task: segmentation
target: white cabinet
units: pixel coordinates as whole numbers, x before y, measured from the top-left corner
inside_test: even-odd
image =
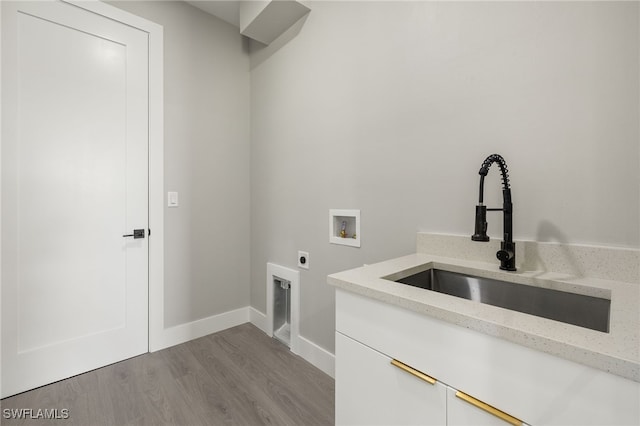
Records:
[[[336,375],[339,379],[336,383],[336,425],[446,425],[447,387],[424,376],[404,366],[396,366],[392,364],[392,358],[374,350],[340,333],[336,333]]]
[[[400,379],[377,379],[381,366],[395,358],[437,379],[439,384],[455,389],[447,400],[448,424],[509,424],[455,397],[457,389],[533,426],[604,425],[640,425],[640,383],[580,364],[544,353],[495,337],[480,333],[403,308],[339,289],[336,293],[336,419],[338,424],[358,424],[361,416],[369,416],[360,423],[407,424],[387,407],[392,404],[382,405],[379,401],[396,400],[399,391]],[[377,357],[381,359],[379,364],[368,363],[362,360]],[[344,345],[344,335],[352,339],[352,345]],[[430,404],[433,400],[424,396],[422,404]],[[361,385],[354,385],[355,377],[361,377]],[[360,351],[350,350],[356,342]]]
[[[476,399],[443,384],[422,372],[356,341],[336,331],[336,425],[401,425],[504,426],[508,424],[521,425],[520,421]]]

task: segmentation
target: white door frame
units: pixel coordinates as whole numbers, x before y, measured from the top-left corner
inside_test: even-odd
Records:
[[[2,134],[2,101],[1,103],[2,95],[2,56],[1,52],[2,40],[2,31],[0,31],[0,160],[1,160]],[[0,306],[2,306],[2,260],[1,243],[0,246]],[[1,199],[2,201],[1,190],[0,193],[0,243],[2,240],[2,225],[1,227],[2,219],[1,212],[2,210]],[[0,335],[0,379],[2,376],[2,353],[1,346],[2,344]],[[0,24],[2,21],[2,8],[0,3]],[[1,379],[0,382],[0,398],[3,394],[2,389]],[[0,315],[0,331],[2,328],[2,323],[1,321],[2,315]],[[0,186],[1,188],[1,170],[0,168]],[[0,167],[2,162],[0,161]]]
[[[94,13],[123,23],[148,33],[149,41],[149,155],[148,221],[151,234],[148,241],[149,253],[148,259],[149,279],[148,305],[149,311],[149,333],[148,350],[152,352],[161,349],[160,344],[164,330],[164,171],[164,148],[163,52],[163,26],[96,0],[60,0]],[[2,66],[0,58],[0,99],[2,95]],[[0,129],[2,129],[2,112],[0,108]],[[0,238],[2,237],[1,220],[0,215]],[[0,251],[0,268],[2,263],[2,255]],[[0,270],[0,289],[2,286]],[[0,369],[3,362],[0,357]],[[2,144],[0,131],[0,148]]]

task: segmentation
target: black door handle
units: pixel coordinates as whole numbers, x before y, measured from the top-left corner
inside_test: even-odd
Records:
[[[122,236],[124,237],[132,237],[135,239],[145,238],[145,233],[144,229],[135,229],[133,232],[133,234],[126,234]]]

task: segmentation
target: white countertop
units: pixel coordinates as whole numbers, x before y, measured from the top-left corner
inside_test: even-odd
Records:
[[[498,267],[498,261],[489,262],[453,257],[443,257],[427,253],[418,253],[334,274],[328,276],[328,283],[336,287],[401,307],[483,333],[510,341],[540,351],[640,382],[640,283],[618,281],[524,268],[516,272],[501,271]],[[606,333],[468,300],[395,282],[384,278],[404,271],[403,277],[432,267],[445,270],[540,287],[544,287],[611,299],[610,332]]]

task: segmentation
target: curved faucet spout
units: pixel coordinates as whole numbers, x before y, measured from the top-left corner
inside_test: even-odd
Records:
[[[498,154],[492,154],[484,160],[479,171],[480,176],[479,195],[479,201],[476,207],[475,222],[475,231],[471,238],[474,241],[489,241],[490,239],[486,232],[488,225],[486,221],[486,211],[503,211],[503,240],[501,244],[501,249],[497,253],[497,257],[501,262],[500,268],[509,271],[515,271],[515,244],[512,237],[512,211],[513,207],[511,199],[511,192],[507,165],[503,157]],[[503,208],[492,208],[488,209],[483,203],[484,187],[484,178],[487,176],[489,169],[493,163],[497,163],[500,169],[502,178]]]
[[[490,167],[493,163],[497,163],[500,169],[501,174],[502,178],[503,190],[510,189],[510,185],[508,172],[508,168],[504,159],[501,155],[497,154],[492,154],[487,157],[482,164],[479,171],[480,177],[479,204],[483,204],[484,183],[484,179],[487,175]]]

